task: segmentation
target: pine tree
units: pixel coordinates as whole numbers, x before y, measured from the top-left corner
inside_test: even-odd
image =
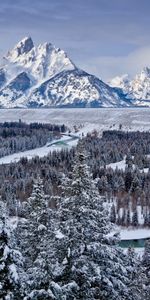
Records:
[[[96,299],[107,300],[120,299],[118,300],[126,299],[130,300],[134,298],[129,290],[131,268],[129,268],[126,257],[119,248],[115,247],[117,238],[109,236],[112,226],[109,220],[108,213],[103,202],[103,198],[100,197],[90,175],[89,170],[85,161],[86,157],[80,145],[79,146],[70,184],[65,186],[63,190],[67,191],[67,196],[64,195],[60,203],[59,216],[60,226],[56,249],[58,249],[55,254],[56,260],[57,271],[54,277],[54,281],[58,283],[62,288],[67,300],[76,299],[92,300]],[[66,294],[66,288],[71,286],[72,288],[68,294]]]
[[[145,289],[145,295],[146,293],[145,300],[146,300],[150,299],[150,239],[146,241],[144,254],[143,257],[143,265],[145,269],[146,278]]]
[[[146,212],[146,214],[144,218],[144,225],[150,227],[150,212]]]
[[[138,226],[139,224],[138,217],[138,213],[137,209],[133,212],[132,221],[132,225],[134,226]]]
[[[114,203],[111,208],[110,216],[110,220],[112,223],[116,223],[116,211]]]
[[[49,294],[48,289],[51,276],[51,272],[50,263],[52,264],[51,258],[52,254],[52,249],[51,240],[53,240],[54,230],[53,218],[54,218],[52,210],[48,208],[48,198],[44,193],[42,180],[39,177],[35,182],[33,186],[33,190],[25,208],[27,217],[27,221],[22,223],[21,221],[18,225],[18,233],[20,237],[21,244],[20,245],[22,249],[25,259],[26,268],[26,272],[28,279],[27,283],[23,283],[26,288],[26,299],[49,299]]]
[[[127,255],[128,263],[129,265],[132,269],[132,271],[130,275],[130,289],[133,295],[134,295],[134,299],[140,300],[145,299],[146,299],[146,293],[145,288],[146,278],[145,271],[143,267],[141,262],[135,252],[134,248],[129,247]]]
[[[127,193],[129,190],[130,190],[133,178],[132,172],[132,168],[127,167],[125,171],[125,189]]]
[[[128,169],[132,169],[133,167],[133,161],[132,157],[130,153],[128,153],[126,157],[126,164],[128,168]]]
[[[127,210],[126,222],[126,226],[130,226],[131,221],[130,216],[130,209]]]
[[[48,208],[47,197],[44,193],[43,187],[43,183],[39,177],[35,182],[33,186],[33,190],[31,195],[27,202],[25,203],[24,208],[24,214],[27,218],[19,220],[18,225],[17,231],[18,235],[20,238],[20,246],[22,249],[23,253],[26,258],[26,266],[29,267],[32,265],[33,260],[37,257],[38,249],[38,244],[41,238],[38,234],[42,231],[38,229],[38,228],[41,223],[41,229],[43,226],[43,230],[47,225],[48,219]]]
[[[44,190],[43,182],[39,176],[34,182],[33,187],[32,193],[29,199],[28,200],[27,205],[27,209],[29,213],[29,215],[36,215],[42,210],[46,210],[48,206],[48,197],[49,196],[45,195]]]
[[[22,257],[20,253],[15,246],[15,241],[13,235],[13,234],[10,229],[9,224],[8,216],[6,206],[1,200],[0,202],[0,299],[9,300],[19,300],[23,299],[21,295],[22,295],[21,288],[20,284],[19,271],[22,267]]]

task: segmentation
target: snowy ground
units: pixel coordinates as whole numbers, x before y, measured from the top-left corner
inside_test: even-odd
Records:
[[[114,170],[117,168],[119,170],[125,171],[126,167],[127,167],[126,162],[126,157],[123,157],[125,158],[121,161],[115,163],[111,163],[105,166],[108,168],[112,168]],[[150,168],[142,168],[144,169],[140,169],[140,172],[148,173],[149,169]],[[135,166],[133,163],[133,168],[135,168]],[[148,158],[150,155],[147,155]]]
[[[129,228],[128,229],[122,228],[120,232],[120,236],[121,240],[130,240],[139,239],[146,238],[150,238],[150,229],[146,228],[141,228],[137,229]]]
[[[86,108],[84,109],[0,109],[0,122],[11,121],[16,121],[21,120],[29,123],[33,122],[54,123],[61,124],[63,123],[71,127],[82,124],[85,128],[82,130],[86,132],[93,129],[97,129],[101,131],[109,129],[119,129],[121,124],[122,130],[142,130],[140,131],[150,130],[150,108],[112,108],[94,109]]]
[[[107,168],[112,168],[114,171],[117,167],[120,171],[121,170],[125,171],[126,165],[126,159],[124,158],[123,160],[115,163],[111,163],[107,165]]]

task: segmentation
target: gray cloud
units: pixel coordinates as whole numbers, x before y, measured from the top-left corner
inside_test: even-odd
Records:
[[[14,45],[19,40],[27,35],[32,36],[36,43],[47,41],[51,42],[67,51],[69,56],[73,59],[76,64],[95,74],[100,77],[107,79],[116,74],[122,72],[124,67],[124,72],[134,73],[142,64],[149,64],[149,56],[147,50],[143,49],[149,49],[150,41],[149,31],[150,25],[150,20],[149,16],[150,4],[149,0],[128,0],[124,1],[116,0],[78,0],[74,1],[68,0],[12,0],[0,1],[0,40],[3,53]],[[136,58],[137,53],[140,53],[140,61],[134,59],[134,54]],[[127,63],[131,57],[135,64]],[[142,58],[146,50],[147,54]]]
[[[124,74],[129,73],[132,78],[135,74],[140,72],[144,67],[148,65],[150,66],[150,44],[149,46],[141,48],[138,49],[132,52],[125,56],[104,56],[94,57],[93,59],[85,61],[86,62],[80,62],[81,66],[87,71],[96,75],[99,76],[99,74],[103,74],[103,77],[101,76],[104,80],[108,81],[112,78],[120,74]]]

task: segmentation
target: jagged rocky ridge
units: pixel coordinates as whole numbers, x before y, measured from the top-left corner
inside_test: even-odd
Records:
[[[85,72],[76,67],[74,63],[70,60],[65,52],[49,43],[45,43],[35,47],[31,38],[27,37],[18,43],[3,59],[0,70],[0,106],[9,108],[18,107],[124,107],[132,105],[129,99],[125,99],[121,89],[113,88],[108,85],[96,77]]]
[[[64,51],[54,46],[50,43],[41,44],[35,47],[31,37],[26,37],[15,46],[3,59],[0,68],[0,107],[4,108],[25,107],[128,107],[136,105],[145,105],[150,104],[150,90],[147,86],[147,81],[148,81],[150,87],[150,70],[147,69],[147,80],[143,78],[146,75],[141,75],[135,79],[135,82],[130,82],[127,76],[119,77],[115,79],[108,85],[93,75],[89,74],[75,66]],[[144,93],[141,92],[141,88],[144,88]],[[145,101],[143,102],[143,96]]]
[[[137,75],[136,75],[134,79],[132,80],[128,77],[130,76],[126,74],[119,77],[118,76],[112,79],[109,84],[110,84],[110,86],[118,88],[121,88],[126,98],[131,100],[134,106],[149,106],[150,108],[150,68],[146,67]]]

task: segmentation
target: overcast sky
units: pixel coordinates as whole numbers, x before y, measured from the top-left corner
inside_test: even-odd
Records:
[[[76,65],[85,70],[96,75],[102,79],[107,80],[119,74],[126,73],[133,75],[143,67],[150,64],[150,0],[0,0],[0,55],[2,56],[7,50],[11,48],[21,39],[26,36],[31,36],[35,44],[48,41],[65,50]]]

